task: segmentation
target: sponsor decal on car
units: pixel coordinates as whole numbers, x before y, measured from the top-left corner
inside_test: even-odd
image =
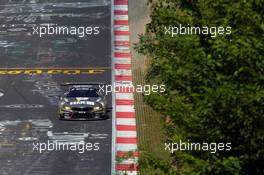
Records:
[[[96,103],[89,101],[73,101],[75,102],[70,102],[70,105],[93,105]]]

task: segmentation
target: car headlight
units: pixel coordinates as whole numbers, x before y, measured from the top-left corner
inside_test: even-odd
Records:
[[[67,106],[63,106],[63,109],[66,110],[71,110],[71,107]]]
[[[103,108],[100,106],[95,106],[93,109],[96,111],[101,110]]]
[[[105,106],[105,104],[102,100],[101,102],[98,102],[103,106]]]

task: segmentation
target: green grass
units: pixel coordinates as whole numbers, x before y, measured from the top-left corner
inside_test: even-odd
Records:
[[[139,150],[142,154],[146,153],[150,154],[155,158],[163,160],[169,158],[169,154],[164,149],[164,143],[165,135],[163,129],[163,124],[162,116],[145,103],[144,103],[142,94],[136,92],[134,96],[135,98],[135,104],[137,120],[137,127],[139,143]],[[133,52],[133,81],[134,85],[141,85],[145,84],[144,76],[145,76],[147,70],[148,60],[145,58]],[[159,171],[152,168],[141,167],[141,175],[153,175],[151,174],[163,175]],[[145,160],[140,160],[143,161]]]
[[[135,101],[135,105],[137,120],[137,128],[139,143],[139,150],[142,155],[145,153],[151,154],[155,158],[163,160],[169,160],[169,153],[164,151],[164,143],[165,135],[162,128],[163,126],[162,116],[145,103],[143,101],[143,96],[139,93],[134,93]],[[149,59],[141,55],[137,54],[132,45],[138,42],[138,34],[144,33],[144,27],[148,20],[147,0],[134,0],[129,2],[129,12],[130,28],[130,32],[132,57],[132,63],[133,81],[134,85],[144,85],[145,81],[144,77],[146,75],[149,63]],[[140,167],[140,175],[163,175],[159,171],[152,168]],[[141,156],[140,159],[144,162],[144,156]]]

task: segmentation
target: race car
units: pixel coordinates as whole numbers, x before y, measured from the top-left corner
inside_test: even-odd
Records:
[[[107,107],[105,94],[102,92],[100,92],[99,83],[65,83],[61,84],[69,87],[67,91],[60,97],[59,106],[59,117],[60,119],[69,120],[88,120],[105,119],[107,118],[106,111],[107,113],[106,105]]]

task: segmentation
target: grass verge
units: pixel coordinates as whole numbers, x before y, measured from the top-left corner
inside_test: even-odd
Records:
[[[151,107],[144,103],[142,94],[138,93],[134,93],[135,101],[135,105],[137,120],[137,127],[139,142],[139,148],[142,154],[148,153],[155,158],[163,160],[169,158],[169,154],[164,151],[164,143],[163,139],[165,135],[164,135],[162,127],[164,126],[160,114],[154,111]],[[133,48],[133,44],[138,43],[138,34],[144,33],[145,29],[145,25],[149,20],[147,11],[146,0],[134,0],[130,2],[129,6],[130,28],[130,37],[132,57],[132,63],[133,81],[134,85],[145,85],[145,76],[147,72],[149,64],[149,59],[144,56],[138,54]],[[150,175],[159,174],[159,171],[152,168],[141,167],[140,172],[141,175]]]

